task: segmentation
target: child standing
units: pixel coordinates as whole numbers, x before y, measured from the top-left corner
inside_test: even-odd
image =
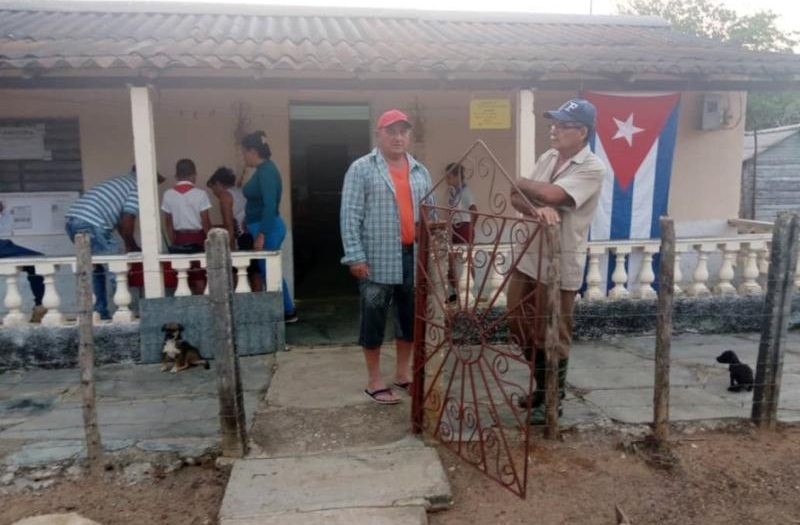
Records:
[[[451,210],[450,222],[452,234],[451,244],[472,244],[474,237],[475,223],[477,219],[477,208],[474,197],[465,180],[464,166],[454,163],[450,163],[445,167],[446,179],[448,186],[448,205]],[[450,292],[446,302],[450,303],[454,302],[458,299],[457,286],[457,277],[455,256],[452,252],[449,257],[448,280]],[[468,264],[473,282],[475,277],[473,265]]]
[[[209,210],[212,206],[206,192],[195,187],[197,172],[194,162],[190,159],[180,159],[176,165],[175,177],[177,182],[174,187],[165,192],[161,208],[164,213],[166,234],[171,247],[181,246],[180,251],[184,253],[200,252],[204,251],[204,245],[210,226]],[[206,282],[205,271],[201,269],[199,261],[192,261],[191,268],[189,272],[189,287],[194,295],[204,294]]]

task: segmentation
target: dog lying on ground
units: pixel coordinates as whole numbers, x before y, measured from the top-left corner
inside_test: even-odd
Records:
[[[754,373],[750,366],[741,362],[735,352],[731,350],[726,350],[716,358],[717,362],[729,365],[730,381],[730,385],[727,390],[731,392],[752,391],[754,383]]]
[[[183,339],[182,334],[184,327],[178,323],[165,323],[162,327],[162,332],[164,332],[164,342],[162,350],[161,371],[169,370],[171,361],[172,363],[171,373],[175,373],[197,365],[202,365],[205,369],[209,369],[209,362],[201,357],[198,349]]]

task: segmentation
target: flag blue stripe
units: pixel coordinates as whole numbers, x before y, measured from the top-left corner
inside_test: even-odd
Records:
[[[651,238],[660,237],[660,225],[659,220],[662,215],[666,215],[668,210],[668,201],[677,127],[680,102],[677,102],[659,137],[656,164],[654,187],[653,209],[651,221]]]
[[[615,178],[612,205],[610,239],[628,239],[630,236],[632,213],[633,187],[636,181],[632,181],[627,190],[623,190]]]

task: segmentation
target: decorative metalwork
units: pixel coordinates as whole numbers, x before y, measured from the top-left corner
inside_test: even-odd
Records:
[[[534,383],[532,365],[517,334],[508,327],[513,322],[525,327],[533,326],[533,312],[518,306],[506,308],[505,290],[521,259],[529,249],[545,250],[545,235],[541,225],[529,216],[519,214],[512,205],[511,194],[518,187],[485,144],[478,140],[456,164],[463,167],[463,181],[468,187],[481,188],[481,203],[488,201],[490,209],[456,213],[462,192],[446,185],[445,178],[435,185],[430,194],[441,198],[449,188],[447,204],[423,205],[418,233],[417,283],[414,367],[415,371],[412,417],[414,431],[429,433],[467,462],[512,492],[524,498],[527,485],[530,407],[522,408],[519,402],[532,394]],[[463,223],[467,215],[472,225],[472,235]],[[514,246],[510,251],[499,248],[510,243]]]

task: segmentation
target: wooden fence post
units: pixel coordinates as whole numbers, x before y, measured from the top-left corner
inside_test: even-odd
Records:
[[[660,217],[661,238],[658,289],[655,362],[654,399],[654,423],[653,427],[654,437],[658,444],[665,443],[669,436],[670,357],[671,350],[672,320],[674,291],[675,235],[673,221],[666,217]]]
[[[546,369],[545,383],[546,419],[545,438],[554,439],[559,435],[558,407],[560,403],[560,395],[558,388],[559,348],[560,344],[559,328],[561,313],[561,294],[560,261],[561,257],[560,238],[560,225],[549,225],[545,227],[547,245],[549,249],[549,255],[547,271],[547,319],[545,343]]]
[[[75,236],[75,243],[77,258],[77,272],[79,359],[81,390],[83,404],[82,409],[87,452],[87,458],[90,470],[94,474],[100,474],[103,469],[103,448],[98,425],[97,414],[95,384],[93,373],[94,369],[95,353],[93,334],[93,313],[94,306],[92,281],[93,269],[89,234],[80,233]]]
[[[798,235],[800,231],[800,216],[793,213],[781,213],[776,222],[773,231],[767,289],[764,304],[761,336],[758,355],[751,418],[759,427],[773,429],[776,423],[786,336],[791,310],[791,302],[794,284],[794,276],[797,263]]]
[[[209,294],[208,298],[210,306],[212,323],[211,330],[212,348],[216,349],[215,362],[219,400],[219,410],[222,435],[222,455],[228,457],[243,457],[247,452],[247,434],[239,362],[234,338],[233,323],[233,291],[232,264],[228,234],[226,230],[214,227],[210,232],[206,241],[206,251]]]

